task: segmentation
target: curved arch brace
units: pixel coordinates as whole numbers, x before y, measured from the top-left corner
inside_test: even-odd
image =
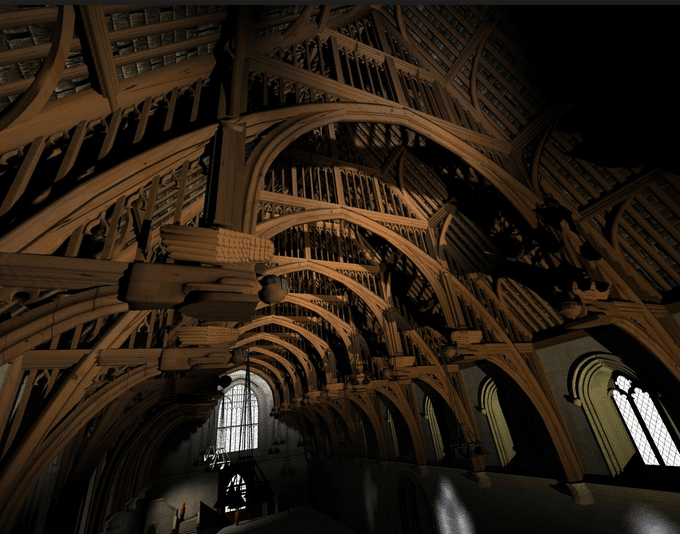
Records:
[[[646,322],[650,327],[648,331],[634,321],[626,318],[614,318],[613,325],[628,333],[651,353],[655,358],[659,360],[674,377],[680,383],[680,360],[677,355],[678,351],[677,346],[670,345],[661,342],[669,337],[663,332],[663,326],[658,324],[658,320],[652,316],[652,318],[645,316]],[[655,335],[655,330],[659,332],[659,335]]]
[[[69,297],[46,304],[28,312],[18,318],[5,322],[0,327],[0,334],[4,334],[0,339],[1,358],[0,363],[8,363],[16,357],[50,339],[88,321],[128,310],[128,305],[119,301],[117,297],[118,286],[106,286],[85,291]]]
[[[330,399],[326,405],[337,413],[339,417],[341,417],[345,424],[348,430],[353,452],[356,457],[360,456],[359,435],[355,420],[350,415],[348,412],[347,407],[340,399]]]
[[[376,391],[392,401],[406,421],[412,441],[416,457],[417,466],[426,464],[428,459],[427,450],[422,431],[422,426],[420,422],[414,415],[405,396],[402,391],[394,388],[394,386],[379,386]]]
[[[352,363],[355,367],[359,363],[358,359],[362,348],[369,352],[368,346],[364,338],[358,331],[329,311],[307,300],[304,295],[289,294],[286,298],[285,302],[289,302],[308,309],[316,313],[328,322],[332,326],[334,327],[345,344]],[[307,297],[312,298],[311,294]]]
[[[250,330],[271,324],[275,324],[294,331],[306,338],[319,354],[326,377],[326,381],[331,383],[335,378],[335,369],[332,367],[327,355],[331,350],[328,344],[323,340],[305,328],[297,324],[289,317],[283,316],[270,315],[260,317],[237,328],[241,334]]]
[[[305,372],[309,388],[317,383],[317,378],[316,371],[309,358],[302,350],[288,342],[273,334],[257,332],[241,339],[232,347],[241,347],[244,345],[260,340],[270,341],[284,348],[296,356]]]
[[[255,361],[251,361],[251,371],[266,382],[270,388],[274,397],[274,406],[280,406],[282,402],[274,381],[271,375],[255,366],[259,366],[272,372],[280,385],[285,397],[290,398],[289,393],[280,370],[265,361],[256,359]],[[228,374],[241,370],[246,371],[246,365],[240,365],[235,367],[230,368]]]
[[[330,413],[326,413],[327,408],[328,407],[316,404],[312,404],[304,407],[302,412],[311,412],[322,421],[323,421],[328,429],[331,442],[331,448],[334,455],[340,454],[340,441],[336,427],[333,423],[332,415]],[[316,430],[319,434],[323,433],[322,425]]]
[[[388,310],[399,326],[403,327],[404,332],[424,353],[429,363],[435,363],[436,357],[433,351],[416,330],[408,330],[409,323],[397,310],[392,307],[383,299],[355,280],[313,260],[305,260],[281,265],[266,272],[270,274],[280,275],[303,270],[309,270],[328,277],[342,284],[354,293],[366,304],[377,319],[384,318],[384,313]]]
[[[302,398],[302,386],[298,376],[292,363],[273,351],[256,346],[248,347],[249,353],[258,353],[271,358],[283,365],[291,379],[291,381],[295,398]],[[288,386],[285,386],[284,391],[288,391]],[[282,383],[285,385],[285,381]]]
[[[40,476],[65,444],[71,441],[78,431],[82,430],[89,421],[107,405],[135,385],[160,374],[159,370],[140,366],[100,389],[89,398],[87,402],[82,403],[53,429],[50,435],[51,439],[42,441],[39,445],[32,439],[25,439],[19,448],[14,451],[12,457],[0,479],[0,499],[4,502],[13,502],[17,506],[5,507],[0,516],[0,525],[11,525],[21,511],[22,505]]]
[[[540,384],[531,372],[527,364],[520,360],[521,364],[517,365],[497,354],[491,354],[487,360],[503,370],[527,396],[540,415],[553,442],[563,467],[568,482],[574,482],[582,480],[584,472],[580,459],[560,411],[550,400],[547,393],[542,389]]]
[[[267,274],[281,275],[306,270],[318,273],[336,281],[342,284],[359,297],[369,308],[376,318],[380,318],[383,311],[389,307],[380,297],[358,282],[349,277],[313,260],[305,260],[298,262],[293,262],[278,266],[267,271]]]
[[[349,397],[344,397],[350,402],[354,403],[368,418],[374,430],[378,444],[378,456],[380,460],[387,460],[389,457],[389,451],[385,429],[381,422],[381,419],[377,411],[375,406],[369,397],[372,394],[362,393],[361,392],[356,395]]]
[[[413,378],[417,381],[421,381],[429,386],[443,399],[450,410],[455,414],[456,418],[464,424],[467,429],[472,430],[476,429],[476,422],[470,416],[467,410],[463,408],[465,404],[457,391],[453,387],[449,388],[445,387],[440,381],[426,374],[424,374]]]
[[[55,25],[54,34],[51,39],[52,45],[37,74],[27,91],[22,94],[0,117],[0,131],[12,125],[32,118],[39,113],[49,99],[57,85],[64,70],[69,53],[74,33],[75,19],[75,14],[73,6],[67,5],[58,6],[58,15]]]
[[[464,139],[470,139],[470,132],[462,128],[455,128],[450,124],[445,127],[444,123],[424,114],[395,104],[391,105],[331,103],[317,105],[313,104],[295,107],[295,116],[290,118],[280,113],[273,116],[286,121],[273,130],[255,149],[247,161],[245,175],[250,177],[247,196],[244,226],[249,231],[255,228],[257,200],[266,172],[278,154],[293,141],[313,129],[336,122],[351,122],[393,124],[406,127],[436,142],[457,155],[476,170],[483,174],[516,208],[533,227],[538,221],[533,211],[538,199],[532,191],[517,182],[512,175],[474,149]],[[234,122],[245,124],[247,129],[252,125],[261,127],[267,116],[266,112],[253,114]],[[482,134],[475,142],[484,145],[494,144],[494,150],[505,153],[509,152],[509,146]]]
[[[441,265],[435,260],[426,254],[418,247],[400,235],[351,208],[320,208],[280,217],[265,222],[258,225],[256,232],[257,236],[269,239],[290,227],[308,223],[326,220],[342,220],[357,225],[378,235],[390,243],[407,256],[416,265],[433,289],[447,317],[447,321],[453,324],[453,313],[440,280],[439,273],[442,269]]]

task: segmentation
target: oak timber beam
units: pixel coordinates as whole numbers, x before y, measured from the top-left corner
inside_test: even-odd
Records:
[[[348,207],[338,207],[338,213],[349,212],[355,212],[372,218],[377,221],[393,224],[397,224],[411,228],[424,229],[428,227],[427,221],[422,219],[418,219],[360,208]],[[278,204],[306,209],[329,208],[329,203],[321,201],[295,197],[278,193],[274,193],[263,191],[260,196],[260,199],[265,202],[273,202]]]
[[[51,249],[54,243],[66,240],[79,225],[90,221],[122,195],[132,194],[159,174],[163,175],[180,167],[184,161],[197,158],[203,153],[207,144],[214,134],[216,125],[210,125],[174,139],[131,158],[105,171],[65,194],[40,212],[34,219],[18,225],[0,238],[0,247],[6,251],[37,253]],[[40,220],[40,224],[34,224],[34,220]],[[120,180],[121,175],[125,176],[125,180]]]
[[[318,21],[319,30],[323,30],[328,23],[328,21],[331,9],[331,5],[323,5],[319,7],[320,11],[320,15]]]
[[[511,151],[519,156],[532,140],[551,126],[549,125],[555,120],[572,105],[569,101],[562,99],[552,104],[537,115],[531,118],[531,122],[522,130],[518,132],[516,136],[511,142]]]
[[[647,172],[640,176],[634,177],[626,183],[618,186],[606,193],[604,193],[595,200],[580,210],[576,219],[578,221],[592,218],[610,209],[620,203],[628,200],[654,182],[659,178],[663,178],[668,172],[656,169]]]
[[[49,52],[28,89],[15,100],[0,116],[0,130],[5,130],[12,125],[24,122],[37,116],[49,99],[64,73],[67,59],[70,51],[74,32],[75,20],[75,13],[73,7],[65,5],[58,8],[58,14],[52,37],[52,45]]]
[[[406,146],[401,145],[394,148],[386,159],[381,167],[380,172],[381,177],[386,175],[394,164],[406,151]]]
[[[397,28],[398,32],[388,32],[397,42],[398,44],[406,49],[410,55],[418,61],[418,65],[410,65],[414,68],[421,72],[424,71],[432,75],[433,74],[439,79],[443,79],[444,73],[443,67],[436,62],[426,51],[422,50],[418,44],[414,42],[406,28],[404,23],[400,5],[396,5],[395,10],[397,17],[393,26]],[[374,18],[377,25],[383,29],[387,29],[389,20],[382,11],[374,11]]]
[[[103,96],[109,101],[112,113],[119,107],[117,97],[119,89],[118,77],[114,63],[109,34],[102,5],[79,5],[78,8],[84,27],[89,50],[95,66],[95,75]]]
[[[246,199],[245,152],[245,128],[231,121],[221,120],[214,139],[213,154],[203,216],[208,226],[216,226],[236,231],[244,231],[244,215]]]
[[[71,129],[83,121],[98,121],[111,113],[110,102],[94,90],[89,90],[48,101],[43,107],[38,115],[4,130],[0,131],[0,154],[32,142],[38,135],[50,136],[55,133]],[[206,55],[166,67],[158,71],[151,71],[120,81],[117,97],[118,105],[124,109],[142,102],[147,98],[161,96],[177,87],[188,85],[200,78],[208,79],[216,61],[212,55]]]
[[[272,50],[284,49],[294,43],[299,42],[303,42],[317,36],[321,30],[316,23],[303,24],[296,30],[295,34],[284,38],[279,32],[257,40],[251,44],[251,51],[265,54],[269,54]],[[371,7],[358,5],[351,10],[334,16],[329,13],[322,30],[340,34],[334,30],[363,16],[367,16],[371,11]],[[294,14],[295,20],[299,17]],[[293,20],[291,17],[284,20]],[[329,12],[331,6],[327,6]]]
[[[145,24],[138,26],[121,29],[106,33],[102,36],[108,39],[109,43],[123,42],[139,38],[145,38],[150,35],[159,35],[166,32],[171,32],[184,29],[201,26],[213,23],[221,23],[229,15],[224,11],[209,13],[171,20],[164,22]],[[101,6],[103,14],[106,10],[106,6]]]
[[[299,13],[295,21],[288,26],[284,31],[281,36],[282,39],[285,39],[296,36],[297,31],[304,25],[305,25],[311,16],[313,12],[317,9],[317,6],[311,5],[306,5],[300,14]],[[319,6],[323,8],[328,8],[328,6]]]
[[[458,56],[447,73],[445,79],[446,84],[451,83],[460,70],[467,62],[470,56],[476,52],[481,55],[483,46],[487,39],[490,37],[498,22],[502,17],[505,11],[505,7],[497,7],[491,10],[479,26]]]
[[[249,53],[253,19],[251,6],[239,6],[237,10],[238,23],[237,21],[234,51],[234,57],[232,71],[228,113],[231,118],[235,118],[241,115],[246,109],[247,104],[248,78],[248,64],[247,60]]]

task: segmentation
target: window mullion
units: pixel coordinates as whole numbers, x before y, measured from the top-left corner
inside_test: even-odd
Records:
[[[642,416],[634,399],[631,394],[625,393],[627,399],[636,417],[637,418],[651,448],[657,458],[661,467],[666,465],[653,437],[650,432],[646,421]],[[634,391],[637,386],[634,385],[631,389]]]

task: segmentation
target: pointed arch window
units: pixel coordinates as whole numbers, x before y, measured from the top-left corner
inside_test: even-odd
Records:
[[[663,419],[651,395],[645,391],[632,379],[621,373],[615,373],[612,377],[615,387],[612,393],[612,397],[634,443],[646,465],[673,466],[680,466],[680,452]]]
[[[431,434],[435,455],[435,461],[440,462],[445,456],[444,446],[440,430],[432,402],[430,398],[426,396],[425,401],[425,417],[428,422]]]
[[[501,466],[506,466],[513,458],[516,454],[512,437],[504,414],[501,407],[498,394],[498,387],[493,379],[488,378],[481,384],[479,396],[480,400],[481,413],[486,416],[496,448]]]
[[[238,473],[232,477],[227,487],[227,494],[234,492],[241,497],[243,503],[238,508],[241,509],[245,507],[246,499],[246,485],[244,480]],[[235,507],[225,506],[225,512],[234,512],[237,508]]]
[[[394,455],[395,458],[399,458],[400,454],[397,436],[395,425],[392,415],[391,411],[388,409],[387,411],[386,420],[389,433],[393,445]]]
[[[359,428],[360,426],[362,445],[362,451],[365,456],[369,455],[367,436],[366,438],[366,432],[363,420],[360,416],[358,419]]]
[[[237,384],[227,389],[218,407],[217,430],[216,449],[227,453],[258,448],[258,401],[253,392],[242,384]]]
[[[653,392],[650,392],[634,371],[615,355],[607,354],[586,355],[575,363],[570,374],[569,385],[570,399],[573,404],[583,410],[613,477],[621,474],[637,452],[647,466],[680,466],[680,455],[678,448],[680,437],[668,414]]]

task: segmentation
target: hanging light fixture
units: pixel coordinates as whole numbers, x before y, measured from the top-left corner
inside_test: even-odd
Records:
[[[467,458],[475,456],[485,455],[489,453],[478,439],[470,439],[463,423],[456,423],[454,433],[454,442],[451,446],[451,455],[455,458]]]

